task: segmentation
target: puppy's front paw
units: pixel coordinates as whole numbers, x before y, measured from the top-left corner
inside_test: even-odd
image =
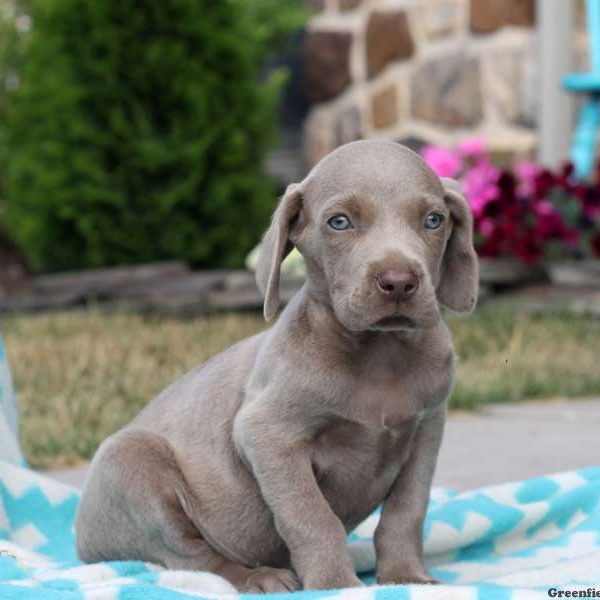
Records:
[[[261,593],[284,592],[295,591],[301,589],[301,585],[295,574],[291,570],[263,566],[251,569],[244,581],[236,585],[238,591],[248,593]]]
[[[306,576],[304,580],[304,588],[307,589],[318,590],[339,589],[364,586],[363,582],[353,573],[322,572]]]

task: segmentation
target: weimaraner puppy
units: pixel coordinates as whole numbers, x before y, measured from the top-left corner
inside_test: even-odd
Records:
[[[178,569],[211,571],[228,579],[239,591],[256,592],[360,586],[346,543],[346,535],[383,502],[382,516],[375,534],[378,583],[434,582],[423,565],[422,526],[445,419],[446,401],[452,388],[455,358],[450,334],[440,315],[442,307],[461,312],[472,311],[477,299],[478,268],[472,242],[472,217],[467,203],[452,180],[440,180],[415,153],[394,142],[362,141],[346,144],[325,157],[301,183],[290,186],[278,205],[264,240],[257,272],[257,283],[264,296],[264,316],[270,320],[277,312],[280,263],[295,245],[306,259],[307,282],[286,307],[273,328],[234,345],[173,383],[122,430],[106,439],[95,456],[76,519],[78,555],[85,561],[139,559]]]

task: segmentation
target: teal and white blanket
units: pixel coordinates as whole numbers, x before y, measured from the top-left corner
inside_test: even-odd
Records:
[[[600,597],[600,466],[457,494],[447,490],[434,490],[425,526],[425,551],[430,572],[444,583],[440,586],[370,586],[362,589],[294,593],[294,599],[306,600],[319,598],[393,600],[397,599],[482,600],[514,600],[555,597]],[[240,598],[224,579],[207,573],[167,571],[155,566],[132,561],[84,565],[77,560],[74,547],[73,520],[79,496],[75,490],[32,471],[24,466],[16,441],[16,411],[0,342],[0,469],[0,600],[47,598],[51,600],[172,600],[196,597],[227,600]],[[350,545],[357,568],[367,583],[371,585],[375,558],[371,538],[379,517],[376,512],[350,535]]]
[[[23,459],[19,448],[18,439],[18,419],[16,402],[13,391],[11,375],[6,354],[4,348],[2,339],[0,336],[0,459],[6,460],[17,463],[22,463]]]

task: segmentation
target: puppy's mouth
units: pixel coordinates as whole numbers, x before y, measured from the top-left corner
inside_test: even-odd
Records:
[[[394,314],[382,318],[373,323],[368,329],[386,331],[401,330],[411,330],[416,328],[416,322],[408,317],[398,314]]]

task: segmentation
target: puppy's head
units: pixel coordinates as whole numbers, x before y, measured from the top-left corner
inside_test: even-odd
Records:
[[[439,304],[458,312],[470,312],[476,303],[478,280],[477,258],[473,248],[471,212],[455,181],[438,178],[417,154],[394,142],[359,141],[342,146],[323,159],[301,183],[289,186],[274,214],[271,225],[265,236],[257,271],[257,281],[265,300],[264,310],[267,320],[274,315],[279,304],[279,271],[281,262],[295,245],[306,259],[310,290],[332,306],[339,321],[351,331],[394,330],[432,327],[439,321]]]

